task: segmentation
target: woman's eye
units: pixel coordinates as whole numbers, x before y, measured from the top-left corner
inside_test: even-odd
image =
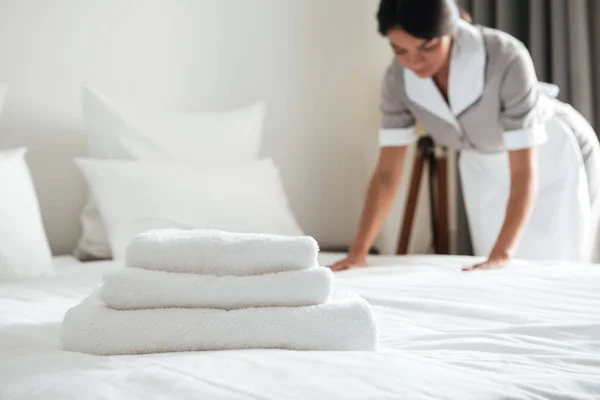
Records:
[[[427,52],[432,51],[436,48],[439,43],[440,42],[436,42],[432,44],[429,44],[426,46],[422,48],[422,50]]]
[[[393,50],[396,55],[404,55],[406,54],[406,50],[400,49],[396,49],[395,47]]]

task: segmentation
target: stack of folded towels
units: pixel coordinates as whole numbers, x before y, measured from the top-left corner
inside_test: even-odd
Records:
[[[137,235],[128,246],[125,268],[105,275],[103,284],[91,295],[65,314],[61,339],[64,349],[98,355],[136,354],[185,351],[271,348],[297,350],[344,350],[367,351],[377,349],[377,328],[371,308],[365,300],[350,292],[341,293],[334,290],[333,272],[317,263],[318,245],[312,237],[291,237],[274,235],[233,233],[213,230],[154,230]]]

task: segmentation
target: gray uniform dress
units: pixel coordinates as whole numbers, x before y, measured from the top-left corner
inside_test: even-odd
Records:
[[[458,25],[451,56],[448,96],[447,102],[431,79],[423,79],[394,61],[385,74],[382,91],[382,127],[379,138],[381,146],[404,146],[419,138],[415,126],[418,120],[438,144],[461,151],[461,177],[469,221],[476,254],[484,256],[490,250],[501,227],[510,190],[508,152],[536,146],[541,186],[535,208],[516,256],[529,259],[557,259],[584,260],[590,252],[596,227],[590,220],[598,220],[600,181],[600,147],[596,134],[586,120],[569,105],[557,100],[558,87],[538,82],[532,60],[525,46],[513,37],[501,31],[473,25],[461,20]],[[561,239],[573,233],[571,243],[565,243],[559,251],[555,249]],[[563,191],[577,191],[570,200],[565,198]],[[586,213],[575,210],[584,205],[590,209]],[[555,209],[569,207],[569,212],[560,213]],[[586,196],[584,204],[581,198],[582,190]]]

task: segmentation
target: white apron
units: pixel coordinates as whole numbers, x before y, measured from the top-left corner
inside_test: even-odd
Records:
[[[587,179],[581,152],[572,129],[556,115],[546,125],[548,137],[547,142],[537,147],[538,179],[539,189],[534,207],[520,240],[515,257],[528,260],[555,260],[590,261],[593,233],[592,218]],[[463,194],[474,252],[476,256],[487,257],[494,245],[502,226],[510,191],[510,168],[508,160],[508,153],[483,154],[472,151],[463,151],[460,156],[459,165]]]

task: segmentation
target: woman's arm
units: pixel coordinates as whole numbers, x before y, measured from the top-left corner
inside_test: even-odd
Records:
[[[528,219],[536,199],[538,186],[538,177],[535,152],[535,148],[528,148],[509,152],[510,174],[510,196],[507,204],[504,222],[494,246],[487,261],[481,264],[465,269],[466,270],[498,268],[503,266],[505,262],[513,256],[520,237]]]
[[[393,205],[396,193],[400,183],[405,158],[406,146],[381,148],[378,163],[370,181],[357,235],[346,258],[330,266],[332,270],[337,271],[350,268],[365,266],[368,251],[382,227],[387,216]]]

